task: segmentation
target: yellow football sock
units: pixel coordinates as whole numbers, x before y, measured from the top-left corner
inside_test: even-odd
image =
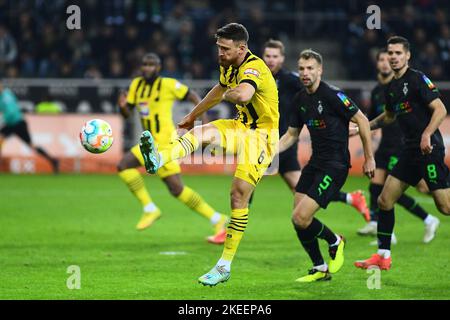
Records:
[[[227,234],[221,259],[228,261],[232,261],[236,252],[243,235],[248,222],[248,208],[243,209],[233,209],[231,215],[231,219],[228,225],[227,230]]]
[[[161,154],[163,164],[170,162],[174,160],[182,158],[192,153],[199,148],[199,142],[197,138],[189,132],[172,142],[168,148],[160,150],[160,156]]]
[[[134,195],[141,203],[143,207],[153,202],[145,186],[144,181],[141,175],[137,169],[131,168],[133,169],[126,169],[118,173],[119,177],[123,180],[130,190]]]
[[[185,186],[180,194],[177,198],[179,200],[187,206],[201,215],[211,221],[212,216],[214,215],[215,211],[200,195],[189,187]]]

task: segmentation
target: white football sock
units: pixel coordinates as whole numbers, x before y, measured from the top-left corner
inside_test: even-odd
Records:
[[[324,264],[317,266],[312,267],[317,270],[322,272],[326,272],[328,270],[328,266],[325,262]]]
[[[435,219],[435,217],[430,214],[429,213],[425,219],[424,218],[424,222],[427,226],[428,225],[434,221]]]
[[[231,269],[231,261],[225,260],[221,258],[220,258],[216,265],[217,266],[223,266],[225,270],[230,271]]]
[[[216,211],[210,219],[211,224],[215,225],[216,224],[220,221],[221,217],[221,214],[217,212]]]
[[[151,202],[145,206],[144,207],[144,212],[152,212],[156,210],[157,209],[156,205],[152,202]]]
[[[387,258],[389,258],[391,254],[391,251],[386,249],[379,249],[377,253],[379,254],[377,255],[379,255],[386,259]]]
[[[346,203],[350,205],[352,205],[352,199],[353,201],[351,193],[347,193],[346,198]]]
[[[337,236],[337,241],[333,244],[330,246],[336,246],[340,244],[341,238],[339,235],[335,234],[336,238]]]

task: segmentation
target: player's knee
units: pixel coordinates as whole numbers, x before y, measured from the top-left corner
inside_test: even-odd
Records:
[[[177,197],[181,194],[184,188],[183,184],[179,183],[171,183],[167,185],[169,191],[172,196]]]
[[[384,210],[388,210],[392,209],[393,204],[386,195],[382,193],[379,197],[378,196],[377,202],[379,209]]]
[[[450,215],[450,204],[448,203],[438,203],[437,205],[438,209],[442,214],[446,215]]]
[[[126,161],[124,159],[120,159],[122,160],[117,164],[117,168],[116,166],[118,172],[120,172],[124,170],[128,169]]]
[[[301,212],[297,211],[294,211],[292,215],[292,222],[296,228],[299,228],[303,230],[307,228],[310,224],[311,223],[311,219],[309,219],[302,215]]]

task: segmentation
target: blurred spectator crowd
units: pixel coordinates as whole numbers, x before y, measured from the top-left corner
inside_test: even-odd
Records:
[[[217,28],[229,22],[242,22],[250,33],[250,49],[259,55],[262,44],[269,38],[289,39],[301,42],[302,39],[318,39],[340,41],[342,63],[347,65],[347,79],[374,79],[373,63],[376,51],[385,44],[386,38],[393,34],[405,35],[412,43],[413,66],[422,70],[435,80],[450,80],[450,3],[446,1],[430,0],[402,1],[381,1],[382,30],[368,30],[366,26],[366,7],[374,2],[361,1],[301,0],[253,0],[241,1],[187,0],[183,1],[169,0],[88,0],[80,1],[52,0],[0,0],[0,77],[67,78],[127,78],[137,74],[141,57],[145,52],[152,51],[160,55],[163,61],[163,75],[187,79],[207,79],[216,77],[218,70],[214,34]],[[68,30],[66,26],[66,8],[75,2],[81,9],[81,30]]]

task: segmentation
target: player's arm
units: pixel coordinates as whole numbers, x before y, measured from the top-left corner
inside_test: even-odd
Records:
[[[234,104],[242,105],[248,103],[252,98],[256,90],[254,86],[247,82],[243,82],[234,88],[231,88],[227,90],[223,93],[223,100],[229,101],[230,102]]]
[[[299,135],[301,131],[301,128],[297,128],[289,126],[287,132],[280,138],[279,143],[278,153],[281,153],[288,149],[293,145],[298,142],[299,138]]]
[[[178,128],[191,129],[195,120],[196,119],[221,101],[223,95],[227,88],[221,86],[220,84],[216,84],[198,104],[194,107],[192,111],[188,114],[178,123]]]
[[[432,101],[428,105],[432,112],[432,116],[428,125],[425,129],[422,135],[420,146],[421,150],[423,154],[428,154],[432,152],[433,147],[431,144],[431,136],[439,127],[442,122],[446,117],[447,113],[445,106],[440,98],[437,98]]]
[[[387,110],[384,111],[384,112],[370,122],[370,130],[375,130],[381,128],[394,122],[396,118],[395,113],[391,111]]]
[[[135,106],[127,102],[127,92],[125,91],[121,91],[118,97],[118,102],[119,110],[121,114],[124,118],[128,118],[130,114],[130,112],[133,108]]]
[[[370,131],[370,125],[368,120],[366,116],[359,109],[350,120],[357,124],[359,129],[359,135],[361,139],[363,145],[365,160],[363,167],[364,173],[370,178],[374,178],[375,168],[375,162],[372,149],[372,141]]]
[[[201,99],[200,97],[195,91],[189,90],[185,98],[185,100],[189,101],[189,102],[193,103],[194,106],[198,105],[201,101]],[[201,115],[201,119],[203,123],[207,123],[208,122],[208,118],[206,112]]]

